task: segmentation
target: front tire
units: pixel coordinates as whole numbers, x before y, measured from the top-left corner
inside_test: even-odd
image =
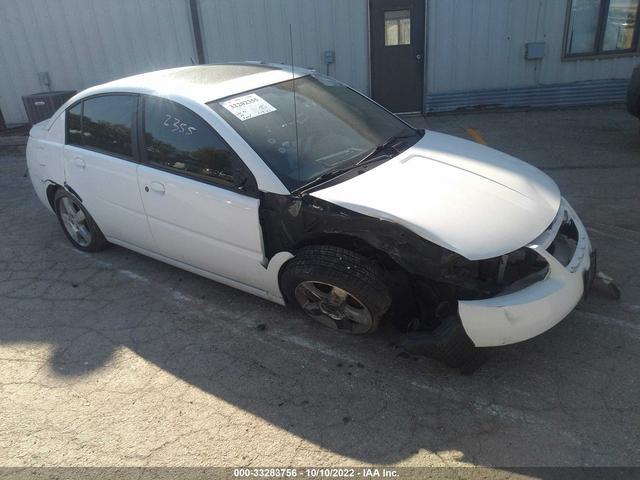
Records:
[[[342,248],[330,246],[311,246],[301,249],[293,259],[285,265],[281,277],[282,291],[289,302],[297,304],[305,313],[318,322],[336,331],[353,334],[370,334],[378,328],[381,318],[391,305],[391,295],[385,282],[383,273],[377,265],[358,254]]]
[[[93,219],[89,213],[78,199],[60,187],[56,193],[54,200],[55,211],[59,222],[64,232],[68,239],[74,247],[82,251],[89,252],[96,252],[107,248],[109,244]]]

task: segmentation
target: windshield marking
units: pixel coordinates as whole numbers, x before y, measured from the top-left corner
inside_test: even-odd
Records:
[[[252,94],[245,95],[228,100],[220,103],[222,106],[243,122],[252,118],[276,111],[277,109],[257,94],[251,93]]]

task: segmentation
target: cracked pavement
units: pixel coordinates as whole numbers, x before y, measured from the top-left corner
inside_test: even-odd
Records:
[[[351,466],[370,464],[421,466],[489,465],[504,468],[523,466],[640,466],[640,349],[640,136],[637,122],[618,107],[573,110],[456,115],[409,119],[418,125],[467,138],[466,128],[474,128],[493,146],[546,169],[582,218],[599,253],[599,268],[616,279],[624,295],[618,302],[596,292],[556,328],[530,341],[499,349],[477,373],[465,377],[430,359],[406,357],[395,344],[403,338],[387,326],[369,338],[339,336],[316,325],[293,309],[286,309],[118,247],[96,254],[84,254],[69,246],[55,218],[38,201],[25,174],[24,154],[18,150],[0,152],[0,466]]]

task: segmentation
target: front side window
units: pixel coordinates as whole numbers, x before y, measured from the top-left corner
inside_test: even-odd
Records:
[[[640,0],[571,0],[566,38],[566,57],[631,52],[637,51],[639,31],[638,23]]]
[[[174,102],[155,97],[145,97],[144,131],[145,153],[148,162],[173,171],[198,177],[229,187],[234,187],[241,161],[235,153],[213,129],[206,121],[188,109]]]
[[[211,102],[207,104],[234,128],[279,178],[291,192],[312,182],[321,176],[352,167],[374,153],[377,148],[393,139],[398,139],[402,146],[395,146],[394,152],[407,148],[417,142],[422,134],[370,100],[347,87],[324,77],[308,76],[295,80],[295,103],[293,92],[294,83],[290,80]]]

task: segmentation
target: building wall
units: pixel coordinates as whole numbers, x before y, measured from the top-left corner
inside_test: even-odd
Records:
[[[52,90],[80,89],[124,76],[158,69],[191,64],[197,60],[188,0],[0,0],[0,71],[4,74],[0,84],[0,108],[8,124],[27,122],[20,96],[47,90],[39,83],[38,72],[49,72]],[[330,66],[330,74],[367,93],[369,88],[368,22],[368,0],[198,0],[206,63],[248,60],[261,60],[290,63],[289,23],[293,27],[294,63],[326,72],[323,54],[325,50],[335,50],[335,64]]]
[[[434,111],[489,105],[548,105],[620,101],[633,66],[640,63],[639,56],[576,61],[561,61],[567,0],[426,0],[428,42],[425,110]],[[38,72],[49,72],[52,90],[81,89],[116,78],[141,72],[190,64],[197,60],[188,0],[0,0],[0,108],[7,124],[27,122],[20,96],[46,90],[38,81]],[[325,50],[335,50],[335,64],[330,66],[330,74],[364,92],[369,93],[368,0],[198,0],[206,62],[261,60],[290,63],[289,24],[293,27],[294,63],[326,72],[323,54]],[[546,41],[546,55],[541,61],[524,60],[525,44],[534,41]]]
[[[446,92],[533,87],[573,82],[614,79],[628,79],[634,66],[640,64],[640,56],[589,60],[562,61],[563,41],[568,0],[428,0],[428,57],[427,88],[429,95]],[[525,60],[525,43],[539,41],[546,42],[546,52],[543,60]]]
[[[39,83],[38,72],[49,72],[52,90],[83,89],[89,86],[124,76],[158,69],[191,64],[191,58],[196,59],[187,0],[66,0],[62,1],[42,0],[0,0],[0,106],[7,124],[24,123],[27,119],[20,96],[47,90]]]
[[[329,66],[331,75],[366,93],[369,89],[368,16],[368,0],[198,0],[207,62],[211,63],[241,60],[259,60],[291,64],[289,25],[293,28],[294,64],[326,72],[326,66],[323,60],[324,50],[335,50],[335,64]]]

